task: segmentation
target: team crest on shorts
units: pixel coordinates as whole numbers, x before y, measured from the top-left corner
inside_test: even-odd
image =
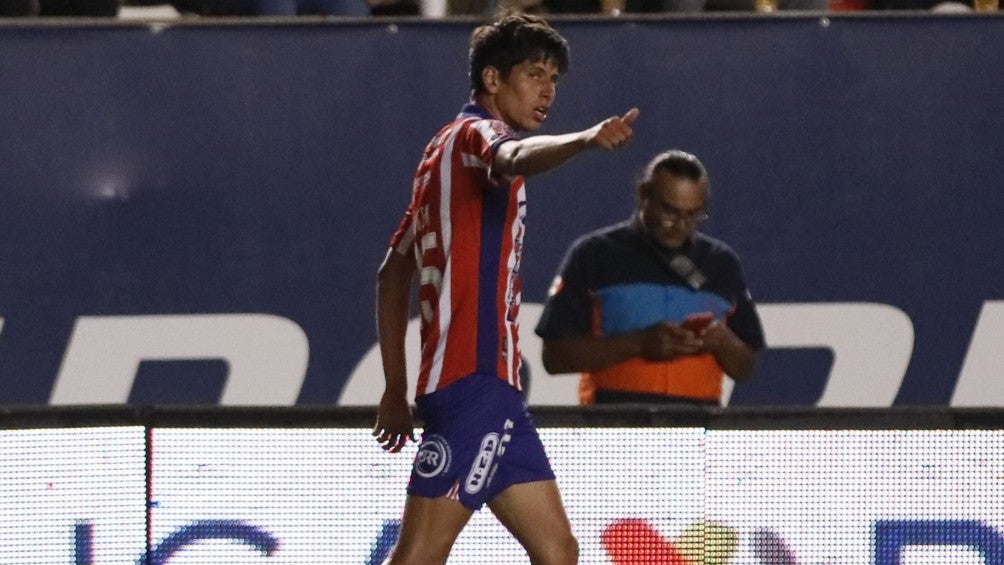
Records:
[[[426,478],[430,478],[438,475],[448,470],[451,458],[451,451],[449,445],[443,437],[434,434],[424,438],[419,447],[415,458],[414,467],[416,473],[420,476]]]

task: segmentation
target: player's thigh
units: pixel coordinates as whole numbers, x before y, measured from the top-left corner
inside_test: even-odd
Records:
[[[555,481],[547,480],[516,484],[507,488],[488,503],[489,508],[509,531],[519,540],[530,556],[533,563],[560,564],[577,562],[577,545]]]
[[[406,500],[399,538],[389,563],[393,565],[413,564],[418,565],[428,565],[445,562],[452,546],[460,532],[471,517],[472,511],[453,499],[446,497],[431,498],[409,495]]]

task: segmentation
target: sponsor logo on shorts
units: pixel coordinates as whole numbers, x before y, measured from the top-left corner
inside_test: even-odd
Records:
[[[468,475],[464,487],[466,492],[470,494],[474,494],[480,491],[487,483],[492,466],[500,440],[499,434],[493,432],[484,436],[482,440],[480,449]]]
[[[438,435],[431,435],[424,439],[418,450],[415,458],[414,467],[416,473],[420,476],[426,478],[430,478],[438,475],[444,472],[449,468],[451,457],[451,451],[449,445],[444,438]]]
[[[506,419],[503,425],[503,431],[501,435],[494,432],[485,435],[482,440],[480,448],[465,482],[465,491],[470,494],[474,494],[478,492],[491,482],[498,465],[496,458],[501,458],[505,452],[508,444],[512,438],[511,433],[514,427],[512,419]]]

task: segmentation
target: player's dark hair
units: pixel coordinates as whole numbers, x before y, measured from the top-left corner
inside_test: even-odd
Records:
[[[648,196],[653,184],[653,177],[657,171],[662,170],[676,176],[696,182],[704,182],[706,192],[706,199],[710,197],[710,183],[706,169],[699,159],[693,154],[677,149],[671,149],[663,152],[655,156],[646,167],[644,175],[637,188],[638,196]]]
[[[484,91],[482,72],[487,66],[496,67],[503,77],[508,77],[513,67],[526,61],[552,61],[563,75],[569,67],[569,47],[567,41],[541,17],[532,14],[508,12],[502,14],[496,22],[479,26],[472,32],[469,50],[469,68],[470,86],[474,94]]]

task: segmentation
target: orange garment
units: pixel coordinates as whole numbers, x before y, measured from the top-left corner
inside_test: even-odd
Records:
[[[582,374],[579,386],[579,404],[594,404],[595,389],[614,390],[627,392],[657,394],[712,402],[716,403],[720,400],[723,371],[711,354],[704,354],[681,357],[670,361],[656,362],[634,358],[600,371]]]

